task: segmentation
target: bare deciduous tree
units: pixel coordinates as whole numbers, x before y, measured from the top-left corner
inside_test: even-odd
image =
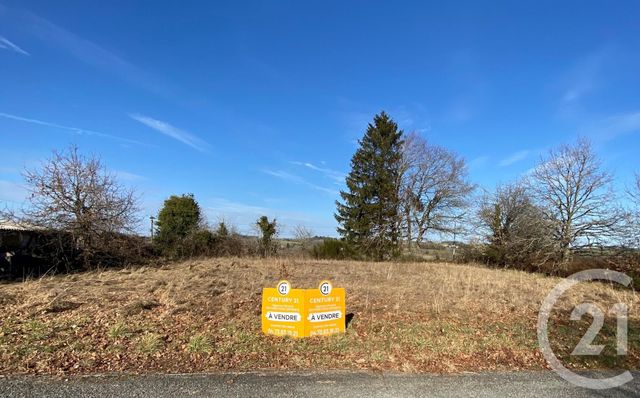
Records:
[[[628,193],[634,205],[637,212],[640,212],[640,173],[635,174],[635,182],[633,186],[628,190]]]
[[[85,265],[89,265],[92,256],[113,234],[133,231],[138,221],[136,215],[138,210],[137,199],[133,191],[120,185],[112,174],[108,173],[99,159],[95,157],[85,157],[78,153],[77,147],[71,146],[66,152],[54,151],[53,156],[38,169],[26,169],[23,174],[29,191],[29,206],[24,209],[20,218],[26,222],[47,228],[68,232],[73,237],[76,248],[81,250]]]
[[[293,228],[293,235],[295,239],[303,243],[309,241],[313,236],[313,231],[305,226],[300,224]]]
[[[631,201],[633,207],[628,217],[629,223],[629,232],[627,238],[629,245],[636,248],[640,247],[640,172],[635,177],[634,185],[627,190],[628,195]]]
[[[309,253],[312,246],[314,233],[311,229],[301,224],[299,224],[293,228],[293,235],[295,240],[299,242],[303,251],[303,256]]]
[[[525,184],[518,182],[503,186],[499,186],[494,194],[485,196],[478,211],[478,216],[481,230],[485,232],[485,236],[488,243],[486,255],[490,261],[500,265],[522,268],[538,268],[548,261],[554,253],[554,243],[551,236],[552,226],[542,215],[542,211],[534,202]]]
[[[555,240],[558,246],[558,259],[564,266],[571,257],[571,248],[586,247],[603,242],[615,236],[619,224],[623,217],[621,212],[615,207],[615,199],[611,186],[612,176],[607,172],[602,170],[601,162],[593,150],[588,140],[581,139],[574,145],[563,145],[557,150],[552,150],[547,158],[543,158],[532,174],[532,187],[543,209],[545,218],[552,223]]]
[[[400,189],[402,220],[401,224],[405,233],[405,238],[409,244],[414,240],[419,245],[429,232],[452,233],[456,232],[456,226],[461,219],[468,202],[468,197],[475,187],[467,181],[467,170],[465,161],[454,153],[439,146],[429,144],[419,135],[412,133],[407,136],[403,144]]]

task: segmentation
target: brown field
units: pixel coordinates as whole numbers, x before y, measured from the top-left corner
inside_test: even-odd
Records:
[[[273,259],[268,260],[225,258],[182,262],[159,267],[116,270],[43,278],[27,282],[0,285],[0,374],[31,373],[46,374],[133,372],[202,372],[223,370],[290,369],[361,369],[412,372],[456,372],[467,371],[542,369],[547,366],[537,347],[536,328],[538,309],[543,298],[560,279],[516,271],[489,269],[478,266],[426,263],[378,263]],[[638,295],[598,283],[589,283],[575,288],[563,299],[552,326],[552,343],[559,354],[574,368],[638,367],[640,354]],[[290,280],[295,288],[313,288],[323,279],[331,279],[335,287],[345,287],[347,292],[347,312],[354,315],[345,335],[297,340],[265,336],[260,331],[261,287],[273,287],[281,277]],[[569,321],[567,311],[584,300],[598,303],[603,308],[617,301],[629,304],[629,354],[623,358],[615,355],[615,320],[608,318],[596,343],[607,343],[604,355],[596,358],[567,357],[590,322],[589,318],[579,322]]]

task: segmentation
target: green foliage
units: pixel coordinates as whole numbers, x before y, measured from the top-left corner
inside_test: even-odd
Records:
[[[161,241],[167,241],[184,238],[192,231],[198,228],[201,220],[201,210],[199,205],[192,194],[178,196],[173,195],[164,202],[164,206],[159,213],[157,223],[157,239]]]
[[[346,240],[351,245],[361,253],[378,260],[392,257],[398,254],[399,232],[399,186],[402,155],[401,151],[403,133],[386,113],[382,112],[374,117],[373,124],[369,124],[365,135],[359,142],[360,146],[352,158],[350,172],[346,179],[347,190],[340,193],[342,201],[337,201],[336,219],[340,225],[338,231]]]
[[[212,232],[204,227],[201,209],[193,195],[172,196],[166,200],[158,216],[157,227],[157,233],[154,243],[157,249],[165,256],[172,258],[179,258],[203,256],[243,255],[247,253],[247,248],[241,237],[231,231],[224,222],[220,222],[216,231]],[[271,227],[267,220],[266,230],[269,243],[275,230],[275,219]]]
[[[505,242],[507,238],[508,230],[503,224],[503,210],[500,203],[493,203],[493,216],[491,217],[490,230],[491,234],[489,238],[489,244],[486,249],[486,256],[488,261],[493,264],[504,265],[506,253]]]
[[[197,334],[190,337],[189,341],[187,345],[187,348],[189,352],[198,354],[203,353],[208,354],[212,352],[212,345],[210,339],[206,335],[202,334]]]
[[[110,327],[107,333],[107,334],[110,338],[115,340],[124,337],[128,336],[130,333],[129,329],[124,321],[120,321]]]
[[[226,238],[229,236],[229,232],[225,222],[220,222],[218,228],[216,232],[216,236],[222,238]]]
[[[191,246],[197,242],[202,242],[208,239],[208,236],[201,235],[198,230],[202,221],[201,210],[199,205],[194,198],[192,194],[178,196],[172,195],[169,199],[165,200],[164,205],[158,214],[157,227],[157,233],[155,242],[159,247],[163,254],[173,257],[180,257],[185,255],[184,243],[188,240]]]
[[[181,257],[190,257],[204,255],[212,255],[215,247],[215,236],[211,231],[203,229],[198,229],[190,232],[183,240],[178,251]]]
[[[158,334],[148,332],[143,335],[139,338],[137,347],[140,352],[146,354],[151,354],[157,352],[161,348],[162,342]]]
[[[356,257],[356,254],[346,241],[333,238],[325,238],[321,243],[314,246],[311,252],[312,256],[317,259],[347,259]]]
[[[260,252],[261,256],[265,257],[275,252],[275,246],[273,243],[273,238],[276,234],[277,230],[276,220],[274,219],[270,222],[267,216],[262,216],[257,220],[256,224],[260,233]]]

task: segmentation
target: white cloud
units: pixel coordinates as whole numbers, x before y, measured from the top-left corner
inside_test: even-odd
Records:
[[[181,142],[201,152],[205,152],[208,146],[205,142],[196,136],[188,132],[173,126],[166,122],[146,116],[137,114],[130,114],[129,116],[133,119],[165,135]]]
[[[272,209],[269,209],[264,207],[237,202],[230,201],[226,199],[222,198],[214,198],[207,207],[209,210],[213,210],[218,211],[222,213],[233,213],[246,214],[248,213],[253,215],[258,214],[263,215],[268,213],[272,213]]]
[[[467,100],[458,99],[451,105],[445,114],[445,119],[451,123],[456,124],[463,124],[469,121],[473,118],[473,111]]]
[[[118,179],[125,181],[138,181],[147,180],[147,177],[137,174],[125,171],[115,171],[115,175],[116,175]]]
[[[6,38],[2,36],[0,36],[0,48],[15,52],[24,55],[29,56],[30,54]]]
[[[320,167],[313,164],[309,162],[292,161],[289,163],[296,165],[308,168],[321,173],[328,178],[333,180],[338,183],[344,183],[346,175],[345,173],[324,167]],[[320,162],[323,164],[325,162]]]
[[[358,147],[358,140],[366,131],[374,116],[384,110],[398,125],[398,128],[407,132],[412,131],[423,133],[430,131],[431,127],[430,116],[426,109],[422,104],[414,103],[407,105],[396,105],[377,107],[371,107],[370,105],[356,102],[346,98],[339,98],[339,105],[342,109],[341,116],[346,129],[347,137],[347,141]]]
[[[530,154],[530,150],[522,150],[515,152],[510,155],[499,162],[499,166],[502,167],[506,167],[523,160]]]
[[[16,174],[20,171],[17,168],[13,167],[0,167],[0,174]]]
[[[138,141],[101,132],[76,127],[72,127],[35,119],[0,112],[0,117],[13,120],[44,126],[68,131],[69,132],[80,135],[86,134],[120,141],[133,144],[142,145],[146,145]]]
[[[566,79],[567,83],[566,88],[562,97],[563,102],[568,103],[576,102],[589,93],[596,89],[601,83],[600,78],[605,62],[612,56],[610,48],[606,47],[589,54],[578,61],[570,71]]]
[[[338,191],[320,186],[312,183],[299,176],[289,173],[285,171],[279,170],[274,171],[274,170],[265,169],[260,171],[264,173],[283,180],[297,184],[306,186],[313,189],[327,193],[331,195],[337,195]]]
[[[483,166],[489,161],[490,157],[486,155],[482,155],[472,159],[469,161],[468,165],[470,169],[475,169],[483,167]]]
[[[14,18],[28,28],[28,32],[47,44],[67,52],[79,61],[98,69],[117,76],[150,92],[165,97],[170,97],[165,82],[153,77],[128,61],[124,57],[109,50],[90,40],[80,36],[68,30],[26,10],[17,11],[9,10]]]
[[[241,233],[252,234],[255,232],[254,227],[256,221],[259,216],[265,215],[271,218],[276,218],[278,223],[284,230],[281,231],[281,236],[288,236],[287,230],[297,225],[304,225],[312,229],[317,233],[325,235],[335,235],[335,226],[326,220],[320,219],[312,215],[301,212],[297,212],[232,201],[224,198],[214,198],[207,201],[207,205],[203,207],[210,222],[214,223],[219,220],[223,220],[227,223],[238,228]]]
[[[28,195],[27,189],[22,185],[12,181],[0,180],[0,200],[8,202],[21,203],[25,201]]]
[[[264,173],[278,178],[279,178],[286,181],[297,183],[304,183],[305,181],[304,179],[300,177],[284,171],[280,170],[275,171],[266,169],[261,171]]]
[[[640,111],[633,111],[631,112],[618,114],[609,116],[598,120],[585,127],[582,131],[597,142],[607,142],[624,135],[640,132]]]

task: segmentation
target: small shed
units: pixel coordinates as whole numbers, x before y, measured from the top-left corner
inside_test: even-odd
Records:
[[[43,228],[31,224],[14,222],[12,221],[0,220],[0,252],[11,252],[26,248],[33,240],[36,236],[42,233]]]
[[[23,259],[29,259],[45,231],[43,228],[34,225],[4,220],[0,220],[0,276],[3,276],[15,274],[17,270],[17,266],[23,268]]]

